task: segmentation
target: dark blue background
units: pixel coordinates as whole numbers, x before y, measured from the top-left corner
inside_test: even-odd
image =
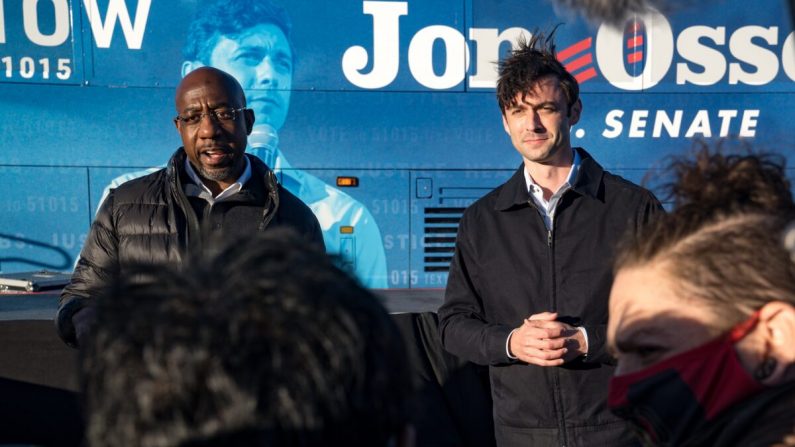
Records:
[[[444,275],[422,272],[423,207],[451,205],[441,188],[458,188],[465,193],[453,205],[462,207],[501,182],[521,163],[504,132],[493,89],[468,87],[467,79],[447,90],[430,90],[416,81],[409,70],[407,52],[412,37],[425,26],[442,25],[457,29],[469,42],[471,64],[467,73],[473,75],[477,49],[468,38],[470,28],[548,28],[561,23],[557,41],[559,50],[591,36],[595,43],[598,27],[554,8],[545,0],[408,1],[408,15],[400,18],[400,67],[397,78],[388,86],[374,91],[361,89],[346,79],[341,68],[342,53],[355,44],[372,51],[372,17],[363,14],[361,1],[289,1],[284,4],[293,18],[296,61],[290,112],[280,135],[281,146],[291,163],[332,183],[337,175],[360,176],[360,188],[345,190],[371,210],[383,234],[392,287],[437,287],[444,284]],[[181,50],[186,30],[200,0],[152,1],[141,50],[129,50],[118,23],[110,49],[97,48],[82,1],[70,0],[72,33],[58,48],[33,45],[23,32],[21,2],[5,2],[6,44],[0,44],[0,58],[10,56],[16,65],[21,57],[71,59],[71,79],[22,78],[17,71],[8,77],[0,64],[0,233],[0,272],[11,272],[42,267],[70,269],[88,229],[101,191],[118,174],[163,163],[180,143],[173,125],[173,90],[180,78]],[[584,146],[607,168],[638,182],[663,157],[690,149],[692,138],[650,137],[655,110],[683,110],[682,136],[697,110],[708,110],[717,133],[717,110],[761,110],[752,146],[791,155],[794,141],[789,126],[795,120],[793,84],[780,67],[775,81],[763,86],[729,85],[727,76],[713,86],[677,85],[675,64],[684,61],[677,52],[662,83],[638,93],[615,88],[600,75],[583,83],[583,118],[573,131],[584,130],[583,138],[572,137],[573,144]],[[696,25],[726,28],[726,45],[706,44],[719,50],[729,63],[737,61],[727,48],[731,34],[743,25],[778,26],[778,45],[755,41],[780,55],[784,41],[791,31],[784,1],[762,1],[748,9],[748,2],[727,0],[668,14],[675,39],[683,29]],[[624,132],[616,139],[603,138],[606,114],[613,109],[624,110]],[[629,118],[635,110],[650,110],[645,138],[628,138]],[[50,1],[39,1],[39,25],[42,32],[51,32],[55,23]],[[433,197],[417,198],[416,178],[433,179]],[[434,45],[434,72],[444,73],[444,47]],[[125,0],[132,17],[139,1]],[[109,0],[99,0],[101,14],[104,18]],[[739,117],[730,130],[737,133]],[[642,63],[655,63],[652,55]]]

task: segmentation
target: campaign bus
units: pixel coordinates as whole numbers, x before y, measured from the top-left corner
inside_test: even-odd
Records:
[[[698,143],[743,145],[792,157],[795,143],[790,126],[795,122],[795,38],[786,2],[767,0],[751,4],[737,0],[697,2],[671,10],[650,10],[618,25],[595,23],[548,0],[436,0],[344,1],[272,0],[283,10],[282,25],[243,10],[232,22],[213,14],[204,0],[0,0],[0,273],[41,270],[71,271],[104,193],[122,182],[161,167],[181,144],[173,123],[175,86],[192,67],[212,63],[240,79],[257,120],[248,148],[274,168],[282,184],[308,203],[319,219],[329,252],[371,288],[444,288],[460,216],[468,205],[509,178],[522,162],[505,132],[495,94],[498,61],[521,36],[554,29],[558,57],[580,83],[584,113],[572,130],[572,144],[588,150],[606,169],[638,183],[669,156],[686,152]],[[232,26],[233,33],[213,31],[213,26]]]

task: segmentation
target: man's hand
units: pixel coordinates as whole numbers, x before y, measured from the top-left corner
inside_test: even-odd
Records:
[[[77,348],[84,348],[88,340],[91,330],[96,319],[96,307],[93,305],[89,305],[78,310],[72,317],[72,322],[75,329]]]
[[[526,363],[541,366],[558,366],[587,353],[587,348],[583,335],[580,330],[568,324],[556,321],[557,313],[545,312],[535,314],[524,320],[523,324],[513,332],[510,338],[509,347],[511,354]]]

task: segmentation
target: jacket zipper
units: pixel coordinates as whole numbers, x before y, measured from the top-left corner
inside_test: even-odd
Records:
[[[559,441],[561,446],[564,447],[568,444],[568,437],[566,431],[565,419],[563,405],[563,400],[560,391],[560,380],[557,368],[551,368],[549,372],[553,383],[553,404],[555,409],[557,422],[559,433]],[[547,230],[547,244],[549,252],[548,256],[550,271],[550,307],[549,311],[553,312],[557,311],[556,295],[557,290],[555,268],[554,235],[554,220],[550,218],[550,226]],[[542,224],[546,227],[546,222],[539,209],[536,207],[537,212],[542,220]]]
[[[559,440],[563,447],[568,444],[565,423],[565,419],[562,398],[560,394],[560,381],[557,367],[553,368],[551,374],[554,386],[553,393],[553,399],[557,412],[557,418],[559,430]],[[554,221],[552,221],[551,228],[547,229],[547,242],[550,252],[549,257],[550,261],[551,291],[551,301],[552,307],[550,310],[554,312],[557,311],[556,294],[557,289],[556,285],[555,264],[555,256],[553,242]]]
[[[560,435],[559,439],[563,447],[568,443],[565,427],[565,419],[563,415],[562,400],[560,393],[560,382],[557,368],[550,368],[550,373],[553,383],[553,404],[555,409],[557,422]],[[553,236],[554,224],[552,220],[552,228],[547,228],[547,243],[549,251],[549,257],[548,257],[550,269],[551,291],[551,312],[556,310],[555,302],[556,298],[555,271],[554,266],[555,265],[553,244],[554,240]],[[527,203],[536,210],[542,224],[546,229],[546,224],[543,215],[531,198]]]
[[[182,207],[182,211],[185,216],[187,222],[186,241],[186,250],[196,249],[201,242],[200,229],[195,213],[180,184],[179,183],[179,173],[175,167],[173,174],[173,178],[169,179],[171,183],[172,192]]]
[[[205,228],[209,228],[215,231],[215,222],[212,221],[212,215],[213,211],[214,203],[209,203],[208,201],[208,205],[204,208],[202,221],[204,222]]]

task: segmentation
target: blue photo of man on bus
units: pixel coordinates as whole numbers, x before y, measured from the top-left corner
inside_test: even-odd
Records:
[[[385,253],[380,231],[371,213],[366,207],[351,196],[303,170],[292,168],[279,147],[279,131],[285,123],[290,103],[295,58],[291,40],[292,23],[286,11],[269,0],[244,0],[229,2],[221,0],[207,6],[201,5],[194,20],[190,25],[183,51],[182,76],[201,66],[216,67],[234,76],[244,89],[248,107],[254,110],[256,123],[248,141],[247,152],[259,157],[278,174],[283,185],[310,207],[321,225],[325,245],[329,254],[336,255],[345,268],[353,272],[366,287],[385,289],[388,285]],[[114,179],[104,190],[100,204],[111,189],[131,179],[151,173],[161,167],[152,168],[127,173]],[[341,227],[353,228],[353,233],[341,234]]]

